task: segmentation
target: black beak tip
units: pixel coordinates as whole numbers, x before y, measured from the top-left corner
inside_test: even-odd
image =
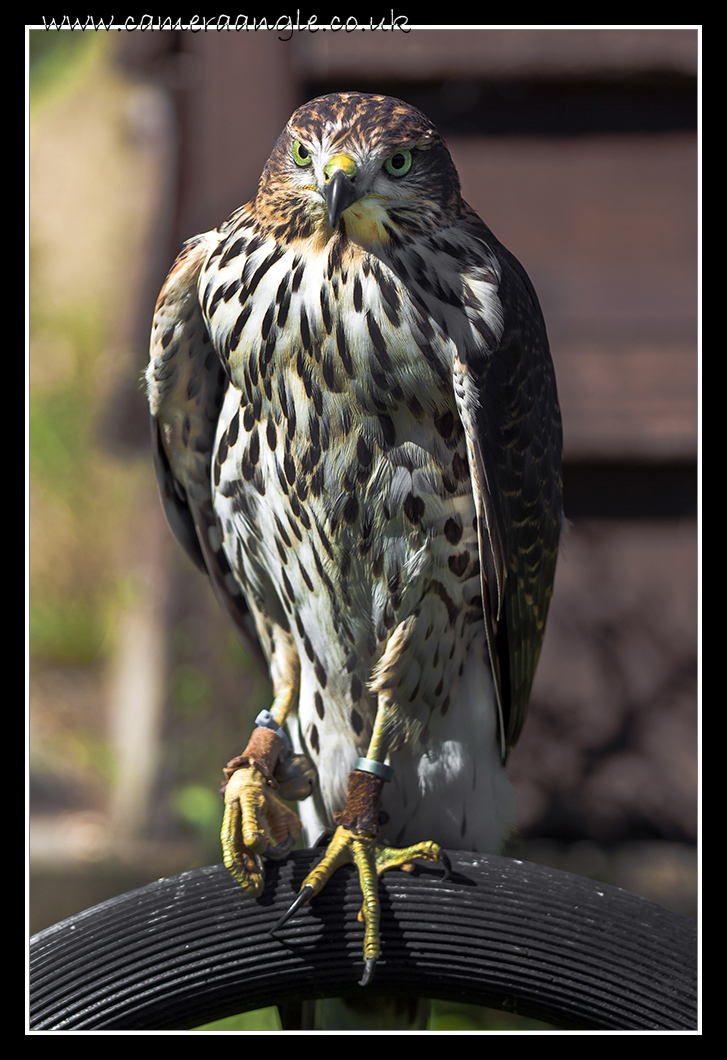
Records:
[[[358,196],[354,182],[341,170],[336,170],[325,185],[322,191],[328,210],[329,222],[332,228],[336,228],[341,217],[345,210],[357,200]]]

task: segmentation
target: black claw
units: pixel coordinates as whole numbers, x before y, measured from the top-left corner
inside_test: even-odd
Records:
[[[333,834],[332,830],[326,830],[320,834],[313,845],[313,849],[317,849],[327,847],[330,840]]]
[[[283,915],[273,928],[270,930],[270,934],[274,934],[293,916],[300,906],[306,902],[314,893],[312,885],[306,885],[299,893],[290,907]]]
[[[365,958],[365,968],[363,976],[359,983],[360,986],[365,987],[370,983],[374,975],[377,960],[375,957]]]
[[[288,837],[285,842],[275,847],[271,847],[266,850],[263,855],[266,859],[279,860],[286,858],[291,851],[295,842],[295,839],[289,830]]]
[[[439,862],[443,865],[444,869],[440,882],[446,881],[451,875],[451,868],[452,870],[451,862],[448,856],[444,851],[440,849],[439,854]]]

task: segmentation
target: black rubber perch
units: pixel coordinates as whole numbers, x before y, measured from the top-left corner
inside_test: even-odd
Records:
[[[445,881],[436,867],[386,873],[380,880],[382,952],[369,992],[456,1000],[509,1010],[577,1028],[694,1030],[697,1026],[697,929],[694,921],[619,889],[555,869],[494,856],[449,851],[453,871]],[[97,905],[33,936],[31,943],[31,1029],[186,1029],[246,1010],[321,997],[361,993],[363,927],[356,919],[361,901],[355,869],[340,869],[322,891],[275,935],[269,933],[290,904],[320,851],[301,851],[282,863],[266,862],[267,884],[262,900],[249,899],[221,864],[192,871],[151,884]]]

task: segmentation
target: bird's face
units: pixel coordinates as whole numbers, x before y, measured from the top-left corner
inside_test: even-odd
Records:
[[[294,113],[265,167],[256,204],[258,212],[266,211],[268,222],[285,224],[285,230],[275,233],[293,238],[317,237],[326,243],[337,232],[367,249],[397,241],[400,235],[415,234],[442,220],[442,214],[456,212],[460,205],[458,177],[446,147],[431,122],[414,107],[389,97],[344,93],[313,100]]]

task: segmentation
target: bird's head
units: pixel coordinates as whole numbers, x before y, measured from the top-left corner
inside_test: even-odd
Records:
[[[255,206],[280,239],[318,238],[326,242],[337,232],[366,248],[396,242],[402,236],[423,232],[454,216],[461,207],[458,174],[440,134],[428,119],[412,105],[390,97],[350,92],[323,96],[304,105],[294,113],[280,137],[263,172]]]

